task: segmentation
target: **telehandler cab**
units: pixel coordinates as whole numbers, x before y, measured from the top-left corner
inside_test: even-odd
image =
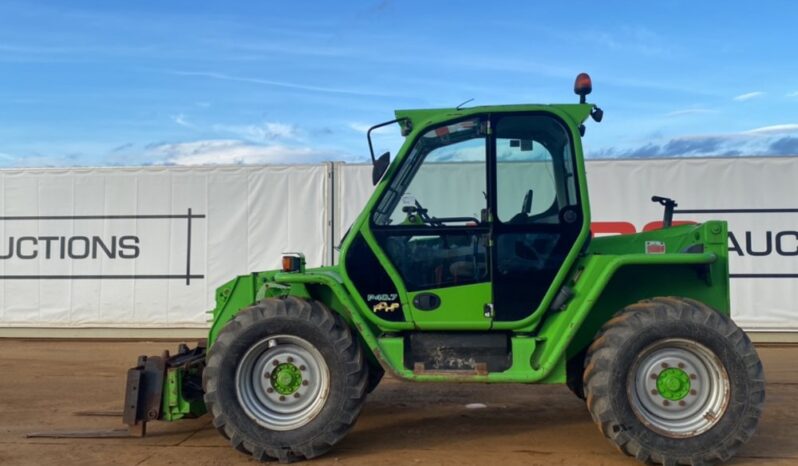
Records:
[[[387,153],[376,159],[372,148],[374,194],[341,242],[338,265],[307,269],[302,254],[285,254],[281,269],[242,275],[218,287],[208,341],[173,356],[142,357],[129,374],[124,419],[133,428],[151,420],[173,421],[209,412],[215,426],[234,448],[259,460],[289,461],[316,457],[330,450],[355,424],[367,394],[376,387],[385,371],[405,381],[567,384],[586,404],[601,433],[623,452],[647,463],[699,465],[728,460],[753,434],[762,410],[765,386],[761,362],[747,335],[730,319],[727,225],[721,221],[671,226],[674,201],[655,197],[667,210],[662,229],[629,235],[593,238],[581,139],[588,116],[599,122],[604,112],[584,99],[591,90],[590,77],[581,73],[574,84],[581,103],[557,105],[516,105],[396,111],[396,119],[373,127],[397,124],[406,140],[393,162]]]

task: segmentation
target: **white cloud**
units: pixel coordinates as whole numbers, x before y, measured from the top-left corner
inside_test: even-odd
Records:
[[[753,129],[743,132],[743,134],[772,134],[789,133],[798,132],[798,124],[794,123],[789,124],[782,124],[766,126]]]
[[[592,152],[588,156],[595,157],[631,157],[635,158],[685,156],[732,156],[747,155],[751,156],[760,155],[798,155],[798,122],[765,126],[739,132],[684,135],[664,140],[647,142],[637,147],[612,147]]]
[[[5,153],[0,153],[0,164],[5,167],[11,167],[28,168],[35,167],[60,167],[75,166],[78,159],[75,154],[40,155],[41,154],[26,155],[14,156],[16,155]]]
[[[223,140],[204,140],[184,143],[164,144],[156,146],[151,149],[151,155],[159,159],[162,164],[189,165],[228,164],[282,164],[313,163],[325,160],[331,160],[341,155],[334,152],[322,152],[306,147],[292,147],[279,144],[265,145],[253,144],[237,140]]]
[[[294,125],[276,122],[266,122],[261,124],[243,125],[214,125],[213,128],[216,131],[230,133],[250,141],[259,142],[268,142],[278,140],[301,140],[301,131]]]
[[[349,128],[357,132],[365,134],[368,132],[368,129],[375,125],[372,124],[356,122],[348,124]],[[397,134],[399,133],[398,126],[394,125],[389,125],[376,129],[371,134],[389,134],[393,133]]]
[[[308,85],[294,82],[280,81],[249,77],[234,76],[222,73],[212,72],[176,71],[171,71],[170,73],[178,76],[199,77],[220,80],[249,83],[297,90],[304,91],[360,96],[381,97],[392,97],[392,95],[378,92],[373,92],[349,88],[343,88],[331,87]]]
[[[764,95],[765,93],[761,91],[752,91],[754,92],[745,93],[734,97],[733,100],[738,101],[745,101],[760,97]]]
[[[183,113],[179,113],[181,114],[171,116],[172,120],[177,124],[181,126],[189,128],[193,128],[195,126],[189,122],[186,117]]]
[[[616,30],[611,33],[601,30],[595,30],[587,31],[577,38],[581,38],[583,43],[594,43],[614,50],[636,52],[644,55],[661,56],[673,55],[672,49],[669,43],[660,36],[651,30],[637,26],[627,26]]]
[[[263,134],[267,137],[275,138],[294,139],[298,137],[298,133],[295,126],[281,123],[267,122],[260,129],[260,134]]]
[[[685,109],[669,112],[664,115],[667,117],[675,117],[693,115],[703,114],[716,113],[716,110],[709,109],[703,108],[688,108],[690,109]]]

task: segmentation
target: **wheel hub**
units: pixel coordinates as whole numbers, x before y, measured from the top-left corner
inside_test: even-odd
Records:
[[[283,395],[290,395],[297,391],[301,385],[302,381],[302,375],[300,369],[293,364],[289,363],[283,363],[276,367],[271,374],[271,384],[275,391]]]
[[[680,368],[669,368],[662,371],[657,378],[656,386],[659,393],[662,397],[672,401],[678,401],[683,399],[690,393],[691,385],[689,376],[685,371]]]

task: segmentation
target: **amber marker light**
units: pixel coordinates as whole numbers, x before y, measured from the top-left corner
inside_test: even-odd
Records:
[[[282,257],[282,270],[285,272],[296,272],[301,271],[303,267],[304,257],[301,253],[284,253]]]
[[[590,76],[586,73],[580,73],[576,78],[574,86],[574,93],[580,96],[580,103],[583,104],[586,102],[586,96],[592,92],[592,82]]]

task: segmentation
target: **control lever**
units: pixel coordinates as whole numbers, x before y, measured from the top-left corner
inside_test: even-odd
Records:
[[[670,228],[672,224],[674,209],[678,204],[672,199],[666,197],[656,196],[652,196],[651,201],[658,203],[664,206],[663,228]]]

